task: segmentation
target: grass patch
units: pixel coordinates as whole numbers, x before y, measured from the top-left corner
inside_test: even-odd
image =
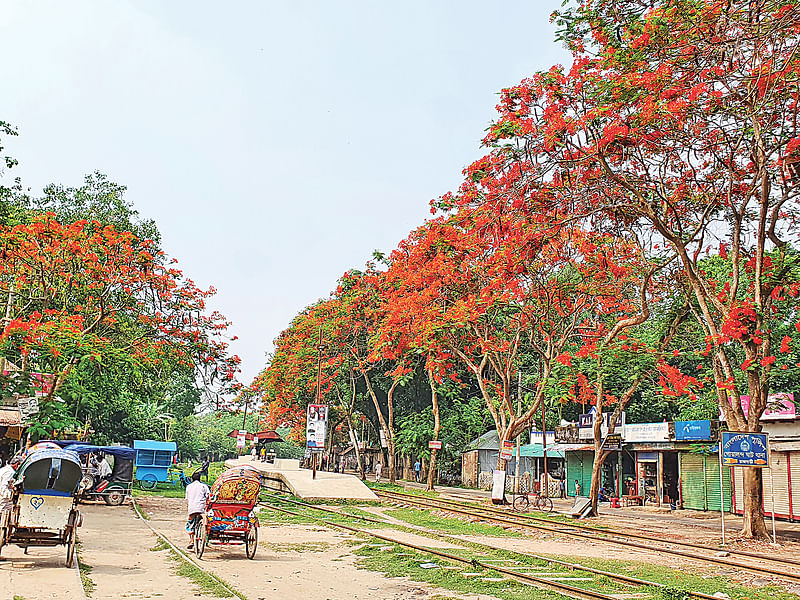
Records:
[[[13,600],[24,600],[26,599],[22,596],[18,595],[14,595],[13,598]]]
[[[656,596],[668,600],[683,600],[682,590],[690,590],[713,595],[718,592],[724,592],[734,600],[797,600],[798,596],[788,592],[781,586],[771,585],[760,587],[747,587],[736,583],[722,575],[699,574],[699,570],[705,567],[698,567],[698,574],[675,570],[669,567],[651,563],[582,557],[564,556],[552,556],[557,559],[573,562],[579,562],[587,566],[608,571],[621,573],[668,586],[668,588],[658,591]]]
[[[354,551],[359,558],[358,564],[361,568],[384,573],[392,577],[409,577],[413,580],[423,582],[456,592],[467,594],[484,594],[507,600],[527,600],[534,597],[538,600],[563,600],[563,595],[543,590],[538,592],[533,597],[531,587],[513,580],[494,581],[483,581],[482,578],[496,578],[502,576],[498,572],[476,568],[466,565],[461,565],[464,571],[475,572],[482,572],[481,576],[467,578],[461,575],[461,570],[453,570],[438,568],[425,569],[419,565],[426,563],[451,564],[432,555],[395,546],[394,551],[385,551],[365,545]]]
[[[331,544],[326,542],[307,542],[294,544],[290,543],[264,543],[262,544],[277,552],[285,553],[290,552],[295,552],[299,553],[308,552],[323,552],[327,550],[331,547]]]
[[[174,561],[179,561],[176,568],[177,575],[188,579],[198,586],[203,595],[210,595],[219,598],[229,598],[237,596],[243,600],[247,599],[242,595],[232,593],[216,579],[193,564],[177,557],[172,550],[171,555]]]
[[[179,576],[190,580],[198,587],[202,595],[213,596],[219,598],[231,598],[236,597],[242,600],[247,600],[245,596],[234,590],[230,585],[221,583],[216,577],[202,570],[190,562],[184,559],[180,556],[165,542],[159,538],[158,543],[150,551],[169,550],[169,556],[175,567],[174,571]]]
[[[82,545],[80,541],[77,541],[75,548],[75,553],[78,564],[81,583],[85,594],[89,597],[94,592],[96,585],[90,576],[92,570],[91,566],[85,563],[82,559]]]
[[[479,522],[472,522],[460,519],[436,515],[425,510],[398,508],[387,510],[386,514],[413,525],[427,528],[439,532],[452,535],[479,535],[505,537],[526,537],[520,531],[507,530],[500,526]]]

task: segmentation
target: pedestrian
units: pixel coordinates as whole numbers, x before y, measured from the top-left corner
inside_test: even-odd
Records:
[[[208,482],[210,464],[210,460],[209,456],[205,456],[203,461],[199,470],[200,476],[204,475]]]
[[[416,482],[420,481],[421,464],[419,460],[420,459],[417,459],[414,465],[414,477]]]
[[[206,508],[206,504],[210,491],[208,486],[200,481],[201,471],[196,471],[192,476],[192,481],[186,488],[185,497],[187,501],[188,521],[187,519],[186,530],[189,535],[190,541],[186,549],[192,549],[194,544],[194,531],[196,526],[201,519]]]
[[[251,461],[255,461],[256,460],[257,450],[255,446],[253,446],[253,447],[251,450]]]
[[[266,461],[266,446],[262,446],[260,450],[260,459],[262,463]]]
[[[559,484],[560,494],[560,498],[564,499],[565,497],[566,499],[566,481],[565,477],[561,479],[560,478]]]
[[[581,496],[582,494],[582,487],[578,480],[575,480],[575,490],[576,496]]]
[[[18,454],[9,460],[0,470],[0,524],[5,522],[4,513],[10,513],[13,507],[12,499],[14,490],[11,484],[14,478],[17,469],[21,461],[21,457]]]
[[[382,469],[382,465],[381,465],[380,461],[376,461],[375,466],[375,479],[376,483],[379,483],[380,481]]]

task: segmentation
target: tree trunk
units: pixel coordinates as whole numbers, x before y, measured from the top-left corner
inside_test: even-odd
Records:
[[[394,483],[395,458],[394,455],[393,440],[390,436],[389,427],[383,415],[376,395],[371,384],[368,374],[365,370],[363,376],[369,393],[374,405],[381,428],[387,440],[388,450],[387,462],[386,465],[389,472],[390,482]]]
[[[428,370],[428,377],[432,395],[432,404],[434,420],[433,440],[437,441],[440,429],[440,417],[437,392],[433,378],[432,373]],[[433,492],[434,488],[436,468],[437,448],[431,449],[430,469],[427,480],[427,490]]]
[[[388,433],[387,438],[389,457],[389,483],[396,484],[395,456],[394,422],[393,396],[394,391],[399,383],[399,380],[394,380],[387,394],[388,420]]]
[[[359,473],[362,480],[366,480],[366,475],[359,447],[359,441],[356,434],[356,431],[352,424],[352,418],[348,416],[347,422],[350,430],[352,440],[354,444],[354,451],[356,456]]]
[[[762,508],[763,506],[763,490],[762,486],[763,476],[762,469],[756,468],[743,468],[743,495],[744,501],[742,534],[747,537],[769,540],[770,537],[767,531]]]

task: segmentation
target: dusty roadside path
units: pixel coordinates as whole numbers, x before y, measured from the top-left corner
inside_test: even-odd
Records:
[[[64,546],[31,548],[26,556],[18,546],[5,546],[2,550],[2,560],[0,560],[0,600],[12,600],[15,595],[28,600],[78,600],[84,597],[79,575],[75,567],[69,569],[64,566],[66,551]]]
[[[84,524],[79,534],[81,564],[91,568],[89,576],[96,586],[90,596],[92,600],[108,600],[124,598],[168,598],[172,600],[197,599],[201,591],[191,581],[176,574],[168,550],[152,551],[159,541],[135,514],[129,504],[117,507],[111,507],[104,504],[87,504],[80,507],[84,515]]]
[[[462,594],[402,578],[390,578],[378,573],[357,569],[351,543],[355,538],[349,534],[320,527],[300,525],[284,525],[259,527],[259,546],[254,560],[247,560],[242,546],[219,547],[209,546],[202,557],[203,567],[214,573],[251,600],[262,600],[268,598],[319,598],[324,600],[425,600],[438,596],[468,600],[492,600],[492,596]],[[140,498],[140,506],[150,514],[150,524],[177,545],[184,545],[188,542],[182,528],[185,521],[185,502],[179,499],[155,498]]]

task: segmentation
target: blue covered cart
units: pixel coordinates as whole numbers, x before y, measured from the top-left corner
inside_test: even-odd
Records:
[[[168,482],[168,471],[173,462],[173,457],[177,449],[176,442],[165,442],[150,440],[134,440],[133,447],[136,451],[136,471],[135,476],[143,489],[154,489],[158,482]]]

